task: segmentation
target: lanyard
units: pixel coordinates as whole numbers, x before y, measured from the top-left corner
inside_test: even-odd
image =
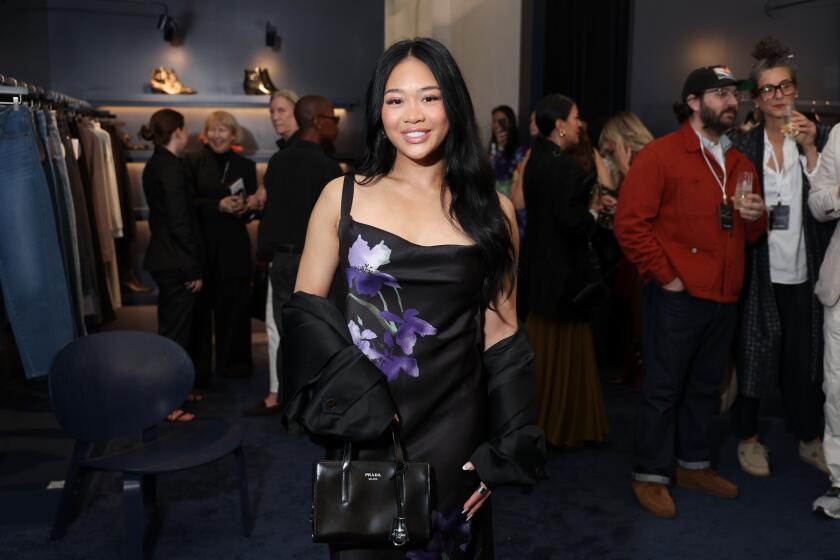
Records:
[[[228,159],[224,168],[224,170],[221,177],[221,184],[224,185],[228,171],[229,170],[230,160]]]
[[[722,166],[723,174],[723,180],[721,181],[710,162],[706,154],[706,150],[701,140],[700,142],[701,153],[711,173],[715,180],[718,184],[721,190],[722,194],[723,203],[726,204],[727,202],[727,198],[725,188],[726,182],[727,180],[725,164],[725,153],[724,156],[724,165]]]
[[[775,168],[776,184],[778,192],[779,203],[789,203],[792,198],[793,192],[792,182],[794,179],[790,174],[786,174],[784,169],[782,169],[775,155],[775,150],[771,145],[770,154],[770,158],[772,158]],[[787,185],[788,189],[784,189]]]

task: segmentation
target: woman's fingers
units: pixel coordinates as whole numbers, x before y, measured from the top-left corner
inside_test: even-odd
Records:
[[[479,489],[475,491],[465,503],[463,509],[462,514],[466,516],[466,520],[469,521],[487,500],[492,492],[481,482]]]

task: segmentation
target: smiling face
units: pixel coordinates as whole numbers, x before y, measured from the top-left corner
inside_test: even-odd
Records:
[[[766,70],[760,73],[757,86],[759,93],[755,100],[759,108],[764,115],[781,119],[793,105],[796,97],[796,87],[790,69],[785,67],[778,67]],[[788,91],[788,95],[784,94],[779,86]],[[763,88],[767,93],[762,93]],[[772,89],[772,97],[769,96]]]
[[[408,57],[394,67],[386,83],[381,116],[384,130],[389,140],[396,147],[397,153],[416,161],[422,161],[439,156],[441,147],[449,131],[449,123],[445,110],[439,85],[431,71],[424,63],[413,57]]]
[[[206,144],[215,152],[221,154],[226,153],[230,148],[235,139],[235,133],[228,127],[220,123],[211,123],[205,131]]]

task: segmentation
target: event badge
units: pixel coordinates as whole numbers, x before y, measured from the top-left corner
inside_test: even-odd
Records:
[[[790,216],[790,205],[784,205],[780,202],[771,208],[771,212],[769,213],[770,225],[770,230],[786,230],[789,228]]]
[[[733,229],[733,214],[734,210],[733,205],[730,201],[729,203],[719,203],[719,220],[721,229],[727,231]]]

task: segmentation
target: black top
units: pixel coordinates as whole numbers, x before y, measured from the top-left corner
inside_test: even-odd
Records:
[[[205,257],[210,273],[224,277],[249,277],[251,272],[250,241],[246,227],[247,218],[239,218],[219,210],[219,200],[230,195],[229,186],[241,178],[244,183],[246,196],[255,193],[257,184],[256,173],[256,164],[251,160],[231,151],[219,155],[207,146],[200,152],[188,155],[186,159],[187,174],[194,193],[193,200],[198,213],[206,253]]]
[[[586,186],[584,172],[573,158],[551,141],[539,137],[535,141],[529,161],[524,172],[524,194],[528,219],[523,244],[523,267],[522,288],[531,309],[546,318],[554,320],[577,320],[587,318],[572,306],[570,300],[585,284],[588,239],[596,229],[596,222],[589,210],[590,192]]]
[[[264,181],[267,192],[267,199],[258,233],[258,253],[265,258],[270,258],[271,253],[279,246],[291,246],[295,252],[302,252],[308,221],[312,210],[324,186],[330,181],[342,174],[339,164],[327,156],[321,146],[312,142],[298,139],[290,145],[275,154],[269,162]]]
[[[156,146],[153,154],[143,169],[143,188],[149,208],[149,224],[151,237],[144,261],[144,269],[151,271],[181,271],[184,282],[201,278],[201,243],[198,224],[192,201],[192,190],[187,180],[185,167],[182,160],[163,147]]]

